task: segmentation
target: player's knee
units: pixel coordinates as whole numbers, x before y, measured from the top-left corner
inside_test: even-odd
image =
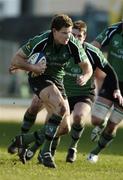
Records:
[[[65,123],[65,124],[60,126],[58,132],[58,134],[59,136],[64,135],[69,133],[71,129],[71,127],[69,123]]]
[[[83,114],[77,114],[75,115],[74,116],[74,123],[79,124],[84,124],[85,119]]]
[[[64,135],[69,133],[71,129],[71,127],[70,126],[66,126],[62,129],[62,133],[60,134]]]
[[[64,134],[66,134],[70,132],[71,128],[70,124],[65,124],[67,125],[63,128]]]
[[[28,112],[31,114],[37,115],[37,114],[40,110],[40,106],[35,104],[31,105],[28,109]]]
[[[60,115],[63,116],[64,116],[67,111],[67,107],[66,109],[65,105],[61,105],[60,110]]]

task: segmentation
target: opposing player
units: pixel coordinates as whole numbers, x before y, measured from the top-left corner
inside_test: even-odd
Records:
[[[94,142],[94,140],[98,140],[98,142],[97,147],[92,150],[88,157],[88,160],[93,163],[97,162],[98,158],[98,154],[111,142],[112,142],[115,136],[116,136],[116,132],[119,125],[123,118],[123,108],[115,96],[111,95],[113,94],[114,85],[107,76],[105,79],[101,89],[99,92],[99,95],[95,103],[94,110],[93,109],[92,124],[97,127],[93,129],[91,136],[91,138]],[[123,94],[123,75],[122,71],[123,67],[123,21],[112,25],[104,30],[101,34],[100,33],[92,44],[101,49],[102,49],[107,46],[108,52],[108,59],[110,63],[114,68],[118,76],[120,88],[119,92],[121,91],[122,96]],[[106,127],[102,125],[105,124],[105,119],[109,114],[109,116]]]
[[[39,162],[44,165],[48,167],[55,168],[56,166],[51,154],[51,145],[54,138],[57,132],[60,122],[64,120],[69,123],[69,118],[70,116],[68,102],[66,98],[63,84],[64,68],[66,64],[70,61],[74,61],[74,62],[79,64],[83,71],[83,74],[79,78],[79,83],[81,86],[87,83],[90,78],[92,74],[92,68],[90,63],[86,55],[84,50],[76,39],[71,35],[72,29],[73,24],[71,18],[66,15],[62,14],[57,14],[53,19],[51,25],[51,31],[48,31],[31,39],[17,52],[12,61],[12,66],[24,70],[29,71],[29,83],[31,87],[35,94],[37,94],[42,101],[45,107],[49,113],[52,113],[52,115],[48,121],[47,125],[45,127],[45,140],[39,158]],[[44,73],[45,74],[39,75],[42,71],[42,67],[40,63],[33,65],[27,62],[29,57],[34,53],[39,51],[43,51],[46,57],[47,61],[47,68]],[[26,144],[28,140],[31,140],[25,137],[27,136],[21,135],[15,138],[19,148],[19,155],[21,156],[23,149],[22,147]],[[31,71],[39,76],[31,77]],[[37,138],[37,133],[33,134],[33,138]],[[64,94],[64,99],[63,97]]]

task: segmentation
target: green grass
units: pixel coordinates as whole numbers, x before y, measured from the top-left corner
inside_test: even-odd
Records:
[[[86,160],[87,155],[91,149],[96,145],[90,141],[90,135],[92,127],[86,127],[83,136],[80,141],[78,149],[77,160],[75,163],[71,164],[65,162],[65,159],[70,138],[68,135],[62,137],[61,142],[59,146],[55,157],[55,161],[57,165],[57,169],[50,169],[38,164],[37,161],[37,155],[30,161],[24,165],[19,161],[17,155],[11,155],[7,153],[7,147],[12,137],[19,133],[20,127],[20,123],[2,123],[1,121],[0,126],[0,180],[68,180],[106,180],[110,180],[108,179],[117,180],[123,180],[123,142],[122,144],[123,128],[118,129],[117,136],[112,144],[100,154],[99,162],[96,164],[89,164]],[[33,130],[38,128],[41,126],[36,125]]]

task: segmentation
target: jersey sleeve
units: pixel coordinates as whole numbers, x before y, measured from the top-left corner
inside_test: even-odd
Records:
[[[84,49],[82,46],[82,44],[79,48],[78,53],[79,51],[80,62],[82,62],[85,61],[83,62],[87,61],[88,58]]]
[[[79,40],[78,41],[75,37],[74,39],[74,36],[71,36],[70,40],[68,44],[68,45],[70,48],[70,50],[74,58],[76,64],[81,62],[85,62],[89,59],[88,58],[84,49],[82,46],[82,45]]]
[[[103,71],[103,67],[104,68],[107,63],[108,65],[108,61],[107,60],[100,49],[98,48],[97,48],[89,43],[84,43],[85,50],[89,60],[90,60],[91,64],[93,68],[94,71],[96,68],[97,67]]]
[[[27,43],[22,46],[22,49],[23,51],[27,56],[28,57],[33,54],[34,47],[36,46],[38,38],[36,35],[35,38],[34,36],[31,40],[30,38]]]
[[[103,70],[106,74],[106,78],[108,81],[110,85],[110,89],[111,88],[114,90],[119,89],[119,84],[117,75],[113,67],[108,63],[104,68]]]
[[[97,49],[96,54],[95,60],[96,66],[102,70],[102,72],[104,68],[108,63],[108,61],[103,54],[99,49]]]
[[[38,45],[40,42],[40,44],[43,43],[44,40],[45,42],[46,38],[47,40],[50,32],[51,31],[47,31],[43,33],[33,37],[34,38],[29,39],[27,43],[22,46],[22,49],[23,51],[27,56],[28,57],[32,55],[35,49]]]
[[[107,28],[106,28],[97,36],[95,40],[100,43],[102,47],[103,47],[107,46],[112,38],[113,35],[118,31],[122,31],[122,23],[120,22],[121,23],[117,23],[112,25]]]
[[[97,67],[102,70],[102,71],[106,73],[106,77],[109,81],[110,82],[110,86],[113,87],[114,91],[115,89],[119,89],[119,87],[118,78],[116,73],[114,69],[109,63],[103,54],[98,48],[97,51],[98,52],[95,58],[96,67]]]
[[[100,43],[102,47],[108,45],[109,41],[110,41],[109,28],[106,29],[99,34],[96,38],[95,41],[99,42]]]

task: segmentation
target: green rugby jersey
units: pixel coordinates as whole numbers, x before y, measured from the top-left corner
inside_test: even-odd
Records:
[[[114,24],[111,26],[105,29],[102,33],[97,36],[96,41],[100,43],[102,47],[102,48],[106,46],[108,49],[108,60],[110,63],[114,68],[118,76],[119,81],[122,82],[123,82],[123,22],[118,22],[120,23]]]
[[[22,49],[27,56],[28,57],[37,52],[43,51],[45,54],[47,62],[47,68],[43,76],[47,75],[52,77],[52,79],[61,80],[65,74],[64,69],[64,68],[70,60],[71,61],[76,64],[82,62],[80,61],[85,61],[87,57],[85,52],[83,48],[81,46],[80,42],[78,41],[71,35],[70,39],[67,45],[56,45],[54,42],[53,35],[51,31],[47,31],[42,34],[36,36],[28,41],[22,48]]]
[[[76,65],[71,61],[65,69],[66,74],[64,78],[64,84],[66,92],[68,97],[77,96],[86,96],[92,94],[94,94],[95,85],[94,84],[94,77],[92,76],[86,84],[87,85],[81,86],[76,83],[76,77],[82,74],[82,70],[80,69],[79,65],[76,64]],[[85,42],[83,45],[84,48],[89,60],[90,60],[93,69],[93,73],[95,71],[96,67],[100,68],[102,71],[108,63],[108,62],[102,53],[99,49],[90,44]]]

